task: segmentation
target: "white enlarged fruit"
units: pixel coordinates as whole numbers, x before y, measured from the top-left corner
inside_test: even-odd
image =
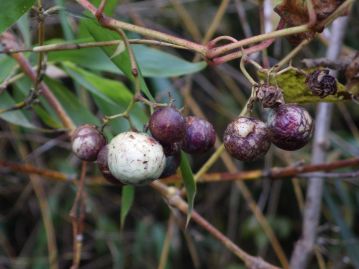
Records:
[[[160,176],[164,169],[166,162],[166,158],[161,145],[156,140],[144,133],[129,132],[125,132],[118,135],[112,139],[108,146],[108,166],[113,176],[123,183],[135,185],[144,184],[156,179]]]

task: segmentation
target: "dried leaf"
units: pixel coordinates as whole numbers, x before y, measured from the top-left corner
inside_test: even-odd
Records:
[[[308,87],[306,81],[307,76],[305,74],[294,69],[289,69],[289,70],[281,74],[274,77],[271,77],[269,83],[273,85],[278,85],[283,91],[284,98],[286,103],[294,103],[303,104],[307,103],[328,102],[337,102],[351,99],[351,93],[347,92],[344,85],[338,82],[337,81],[338,90],[335,95],[330,95],[324,98],[321,98],[318,96],[313,95],[311,91]],[[267,82],[267,74],[263,72],[258,72],[259,78]],[[311,70],[308,70],[308,74]]]
[[[305,24],[309,22],[309,15],[306,1],[298,0],[283,0],[283,2],[275,7],[274,10],[281,18],[285,23],[285,27],[290,27],[297,26]],[[312,27],[313,30],[305,33],[294,35],[288,37],[289,42],[293,45],[298,45],[302,40],[306,39],[310,39],[314,37],[316,32],[320,32],[324,29],[318,29],[317,25],[335,11],[345,0],[312,0],[313,8],[317,19],[315,23]]]

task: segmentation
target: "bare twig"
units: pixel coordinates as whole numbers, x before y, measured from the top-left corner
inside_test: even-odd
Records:
[[[312,253],[315,244],[316,232],[319,222],[323,184],[323,178],[318,177],[314,177],[310,179],[307,191],[306,201],[303,216],[303,230],[301,239],[296,244],[291,259],[291,268],[296,269],[300,269],[305,268]],[[326,103],[320,103],[317,108],[316,128],[314,138],[312,161],[313,164],[321,163],[325,160],[326,154],[326,149],[331,118],[332,104]],[[333,31],[332,38],[327,53],[327,57],[332,60],[336,59],[339,55],[342,44],[346,26],[347,18],[339,18],[333,25]]]
[[[82,246],[83,238],[84,220],[85,216],[84,185],[86,172],[87,162],[83,161],[82,163],[80,179],[79,178],[78,188],[75,199],[74,203],[70,212],[70,216],[72,220],[73,234],[73,261],[71,269],[75,269],[79,268],[81,257]]]
[[[268,177],[274,180],[285,180],[291,177],[304,175],[310,173],[321,171],[325,171],[327,172],[343,168],[354,167],[359,166],[359,158],[350,158],[352,159],[340,160],[327,163],[305,165],[274,168],[268,171],[258,170],[243,171],[230,173],[231,172],[218,172],[203,174],[199,177],[199,172],[197,178],[198,183],[210,183],[241,180],[241,181],[248,180],[257,180],[264,177]],[[74,183],[77,177],[73,175],[67,175],[57,171],[47,169],[39,168],[29,164],[19,164],[0,160],[0,167],[6,168],[10,171],[28,174],[34,174],[56,181],[61,182]],[[161,182],[168,184],[176,183],[182,179],[178,176],[174,175],[161,180]],[[100,177],[92,177],[89,184],[92,185],[107,185],[108,183]],[[351,174],[351,172],[344,172],[339,174]]]
[[[24,52],[47,52],[60,51],[73,50],[91,48],[101,47],[114,46],[118,45],[124,41],[120,40],[112,40],[110,41],[89,42],[77,43],[61,43],[38,46],[31,48],[19,49],[15,49],[4,51],[0,51],[0,54],[4,53],[9,54]],[[128,39],[129,44],[138,44],[158,46],[164,46],[176,48],[181,49],[188,49],[188,48],[161,41],[146,39]]]
[[[223,234],[209,223],[201,216],[195,211],[193,211],[191,217],[198,224],[221,242],[227,248],[244,262],[248,268],[267,269],[271,269],[278,268],[264,261],[259,257],[255,257],[248,254],[239,247]],[[178,192],[174,190],[168,188],[163,184],[159,182],[152,182],[151,186],[163,196],[167,201],[169,205],[175,207],[187,215],[188,205],[184,202]]]

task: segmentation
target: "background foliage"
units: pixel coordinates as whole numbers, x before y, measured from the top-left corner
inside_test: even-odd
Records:
[[[134,200],[131,194],[133,189],[126,190],[116,186],[87,186],[87,210],[81,268],[157,268],[169,224],[170,211],[159,195],[148,187],[136,188]],[[57,183],[40,180],[44,195],[37,194],[35,179],[0,167],[0,268],[49,268],[47,235],[40,208],[45,199],[48,203],[48,213],[53,221],[60,268],[69,268],[72,257],[72,234],[69,213],[77,189],[70,183]],[[168,101],[168,92],[173,96],[178,107],[184,106],[185,114],[190,110],[182,97],[187,79],[192,79],[192,95],[220,136],[228,123],[238,115],[250,91],[249,84],[239,71],[239,62],[235,61],[215,67],[208,67],[204,61],[194,62],[192,53],[173,49],[134,45],[133,49],[140,68],[143,93],[148,97],[152,96],[158,101]],[[128,54],[113,55],[118,47],[111,47],[51,52],[47,54],[47,70],[44,80],[76,124],[88,123],[99,124],[102,116],[115,114],[125,110],[133,95]],[[80,161],[71,153],[68,138],[62,132],[46,132],[46,130],[61,128],[62,124],[45,99],[41,98],[29,108],[0,114],[0,160],[16,162],[29,162],[37,166],[60,171],[74,177],[80,173]],[[359,268],[359,210],[358,178],[337,178],[326,181],[321,222],[317,244],[328,268]],[[234,182],[199,184],[194,208],[217,228],[248,252],[274,264],[278,263],[266,236],[246,204]],[[108,15],[200,42],[205,34],[219,5],[217,1],[200,0],[190,1],[125,1],[109,0],[105,11]],[[279,181],[272,181],[266,178],[247,183],[258,205],[264,212],[288,257],[301,232],[300,194],[304,194],[307,179],[297,177]],[[184,231],[186,220],[182,215],[176,218],[170,246],[167,268],[222,268],[235,269],[244,268],[241,262],[203,230],[191,222]],[[118,39],[118,35],[102,28],[73,1],[59,0],[46,0],[44,8],[59,7],[45,17],[46,44],[100,41]],[[357,103],[347,101],[336,103],[329,141],[328,161],[359,155],[358,131],[359,111]],[[36,11],[29,9],[35,1],[13,0],[0,2],[0,23],[0,33],[9,28],[23,43],[23,47],[37,46],[37,24]],[[229,35],[241,39],[246,37],[239,19],[238,8],[243,9],[252,33],[257,34],[261,32],[258,1],[231,1],[217,30],[217,35]],[[241,170],[266,169],[276,166],[287,166],[310,160],[310,144],[298,152],[285,152],[273,147],[265,159],[250,163],[235,162]],[[20,75],[5,89],[0,88],[0,109],[7,108],[25,99],[33,85],[27,77]],[[314,104],[306,104],[319,101],[298,88],[303,87],[304,77],[294,80],[283,75],[275,80],[285,90],[287,101],[305,103],[311,114],[315,115]],[[346,34],[345,45],[352,50],[359,50],[359,5],[355,3]],[[326,43],[317,38],[294,59],[293,66],[301,66],[300,59],[322,57],[326,50]],[[0,83],[20,72],[15,61],[9,55],[0,54]],[[284,39],[279,39],[267,51],[270,63],[274,64],[291,50],[291,45]],[[149,115],[148,109],[137,103],[131,115],[137,129],[142,129]],[[129,128],[127,121],[120,119],[113,122],[106,132],[108,138]],[[210,153],[188,159],[195,173],[212,154]],[[100,175],[95,165],[88,168],[89,179]],[[256,107],[255,112],[258,117],[265,118],[267,111]],[[27,58],[36,66],[36,53],[25,53]],[[227,171],[220,161],[210,171]],[[179,6],[186,9],[192,20],[185,20]],[[318,268],[318,262],[313,257],[309,268]],[[185,163],[181,162],[182,172],[191,174]],[[133,203],[125,222],[125,210]],[[130,38],[139,38],[134,33],[128,33]],[[346,83],[341,73],[338,81]],[[101,1],[93,1],[96,5]]]

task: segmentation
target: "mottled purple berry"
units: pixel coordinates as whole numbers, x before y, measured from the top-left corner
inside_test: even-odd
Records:
[[[119,180],[114,177],[109,169],[108,164],[108,145],[105,145],[98,153],[96,162],[100,171],[104,177],[107,181],[113,184],[119,185],[123,185]]]
[[[176,155],[166,157],[166,164],[164,169],[160,177],[158,178],[163,178],[168,177],[175,174],[178,167],[180,163],[180,154],[176,154]]]
[[[278,147],[285,150],[291,151],[299,149],[306,145],[310,139],[312,135],[313,131],[313,121],[310,115],[305,108],[297,105],[291,104],[286,104],[278,107],[270,112],[268,116],[267,125],[269,129],[271,137],[271,141]]]
[[[284,99],[282,91],[279,87],[272,85],[267,84],[263,84],[258,87],[257,96],[258,99],[261,103],[264,108],[272,108],[281,104],[284,104]]]
[[[106,143],[106,140],[102,133],[93,125],[86,124],[80,126],[76,129],[72,135],[72,149],[75,155],[82,160],[87,161],[95,161],[98,153],[101,149]]]
[[[186,119],[186,131],[184,139],[182,145],[182,149],[186,152],[191,154],[202,153],[206,152],[214,145],[216,137],[215,131],[211,123],[203,119],[193,116],[187,116]]]
[[[320,96],[318,97],[323,98],[329,95],[333,95],[337,93],[337,85],[335,77],[331,76],[328,69],[323,69],[325,70],[317,70],[311,73],[307,76],[306,81],[308,87],[311,91],[313,95]]]
[[[262,157],[267,153],[271,145],[270,141],[270,137],[268,129],[265,123],[257,119],[249,117],[239,117],[228,125],[224,133],[224,137],[223,139],[226,150],[235,158],[242,161],[252,161]]]
[[[151,116],[149,123],[149,128],[151,133],[153,137],[161,143],[167,144],[171,144],[180,141],[184,138],[185,132],[185,119],[178,110],[173,107],[169,106],[168,107],[160,108],[155,111]]]

